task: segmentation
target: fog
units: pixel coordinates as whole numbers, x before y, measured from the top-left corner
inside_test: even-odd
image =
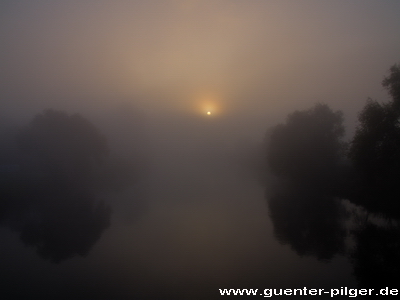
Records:
[[[331,111],[342,111],[344,130],[339,143],[350,141],[356,131],[357,117],[369,97],[383,103],[391,98],[381,83],[392,65],[400,61],[400,3],[393,1],[205,1],[102,1],[4,1],[0,2],[0,172],[2,195],[0,210],[1,274],[4,278],[2,290],[6,299],[21,299],[34,296],[51,299],[220,299],[219,289],[242,288],[316,288],[365,287],[373,280],[364,269],[370,258],[361,249],[381,242],[375,236],[390,236],[392,232],[368,222],[369,232],[353,228],[362,217],[387,210],[371,206],[355,207],[363,202],[351,192],[357,182],[351,170],[327,166],[323,174],[334,174],[331,179],[313,173],[309,179],[267,173],[266,150],[276,124],[290,128],[290,114],[297,111],[312,115],[311,108],[318,103],[326,103]],[[326,154],[310,151],[319,145],[312,142],[304,159]],[[276,157],[283,155],[284,144],[276,144]],[[397,269],[385,277],[390,286]],[[301,142],[290,144],[295,151],[302,149]],[[375,223],[398,224],[396,220],[381,221]],[[294,164],[299,175],[302,166]],[[386,250],[375,250],[384,257]]]

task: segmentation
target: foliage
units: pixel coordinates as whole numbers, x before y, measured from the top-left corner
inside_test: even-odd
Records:
[[[393,216],[400,216],[400,203],[396,200],[400,194],[397,186],[400,179],[400,72],[399,65],[393,65],[390,70],[390,75],[383,80],[382,85],[387,89],[389,94],[392,98],[389,102],[381,104],[376,101],[369,99],[359,115],[359,124],[351,144],[349,151],[349,156],[358,172],[361,180],[358,195],[351,201],[364,205],[367,209]]]
[[[39,255],[54,262],[59,262],[77,255],[85,256],[100,237],[102,233],[110,224],[111,211],[109,206],[96,199],[93,187],[94,174],[100,169],[99,165],[107,158],[108,148],[104,136],[87,120],[79,115],[69,115],[63,112],[51,110],[47,110],[35,117],[28,126],[22,129],[16,138],[17,143],[12,161],[16,167],[12,168],[1,176],[0,223],[20,232],[21,239],[25,244],[35,247]]]
[[[390,74],[389,76],[384,78],[381,85],[387,89],[389,94],[392,98],[393,104],[395,106],[396,110],[400,109],[400,65],[398,64],[394,64],[390,69]]]
[[[287,116],[286,124],[280,124],[273,128],[267,152],[267,161],[272,172],[279,177],[303,184],[306,183],[313,184],[322,179],[332,178],[337,169],[337,166],[344,150],[344,144],[341,140],[344,134],[343,119],[342,111],[333,112],[326,104],[316,104],[312,109],[304,111],[297,111]]]
[[[19,137],[19,145],[25,155],[29,165],[25,165],[29,173],[29,168],[34,168],[35,172],[39,172],[52,177],[62,176],[64,180],[72,181],[76,184],[82,183],[86,184],[94,169],[108,154],[106,139],[89,121],[77,114],[70,116],[63,112],[51,110],[46,110],[41,114],[37,115],[25,129],[21,133]]]

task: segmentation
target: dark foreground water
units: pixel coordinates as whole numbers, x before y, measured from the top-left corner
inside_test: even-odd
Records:
[[[192,130],[182,129],[180,123],[169,125],[167,130],[161,123],[153,128],[156,134],[148,153],[151,158],[148,172],[135,185],[120,193],[100,195],[112,206],[111,223],[85,257],[78,256],[55,263],[45,259],[36,254],[37,247],[27,246],[20,240],[19,233],[6,227],[1,227],[0,295],[2,299],[208,299],[263,299],[263,289],[274,288],[357,288],[357,282],[353,274],[354,266],[344,251],[338,250],[334,228],[326,229],[326,222],[306,215],[303,219],[294,212],[302,210],[295,204],[288,204],[294,213],[280,213],[273,221],[281,224],[273,224],[266,189],[242,160],[244,156],[235,139],[225,135],[223,126],[211,129],[195,123]],[[256,296],[221,296],[218,289],[260,289]],[[303,239],[292,238],[288,232],[299,238],[320,227],[322,231]],[[300,296],[276,297],[286,299],[308,299]],[[329,295],[308,297],[312,299],[329,299]],[[277,225],[282,235],[278,242],[276,231]],[[318,247],[319,237],[326,246]],[[347,240],[343,243],[348,247],[352,243]],[[318,211],[313,211],[311,215],[319,215]],[[311,225],[307,223],[310,218],[314,221]],[[335,248],[330,252],[326,245]]]

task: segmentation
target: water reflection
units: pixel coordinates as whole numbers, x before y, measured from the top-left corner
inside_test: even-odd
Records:
[[[354,233],[356,245],[351,255],[354,266],[354,273],[358,281],[360,286],[365,288],[378,287],[382,288],[387,286],[396,288],[400,272],[400,230],[399,223],[392,221],[384,225],[379,225],[367,220]]]
[[[300,255],[311,255],[323,260],[330,260],[335,254],[343,253],[346,234],[346,230],[344,224],[345,212],[339,201],[332,196],[307,189],[296,188],[289,186],[283,186],[279,187],[275,187],[268,197],[267,195],[270,216],[274,225],[274,233],[276,237],[281,243],[290,245],[294,251]]]
[[[344,201],[329,194],[317,186],[313,188],[281,183],[267,189],[266,197],[269,209],[269,214],[273,223],[274,235],[280,243],[289,245],[299,256],[311,256],[329,263],[335,255],[347,257],[351,262],[353,269],[353,273],[358,283],[358,288],[373,288],[377,291],[385,287],[396,288],[398,277],[400,273],[400,221],[382,213],[380,209],[376,211],[352,204],[348,201]],[[382,297],[374,294],[368,297]]]

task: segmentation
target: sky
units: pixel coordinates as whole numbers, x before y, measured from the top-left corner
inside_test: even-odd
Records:
[[[184,114],[200,114],[213,109],[215,114],[275,119],[297,109],[306,109],[318,102],[324,102],[347,113],[349,121],[353,119],[368,97],[382,99],[387,96],[379,84],[390,66],[399,61],[400,38],[398,34],[400,4],[396,1],[190,1],[28,1],[3,1],[1,3],[0,23],[1,53],[1,93],[3,114],[51,107],[73,110],[108,106],[120,102],[129,102],[145,110]]]
[[[354,283],[350,262],[342,257],[334,257],[332,263],[323,263],[310,256],[300,257],[287,245],[280,244],[274,236],[263,187],[249,169],[269,127],[284,122],[287,115],[296,110],[307,110],[319,102],[328,104],[333,110],[343,110],[348,139],[354,131],[357,115],[369,97],[382,101],[389,99],[381,84],[391,65],[400,62],[400,2],[387,0],[322,1],[252,0],[193,0],[139,1],[117,0],[54,1],[46,0],[0,0],[0,125],[23,125],[47,108],[80,114],[91,121],[108,139],[113,156],[131,161],[141,173],[135,185],[116,195],[101,195],[112,208],[110,227],[102,235],[86,258],[76,257],[56,265],[41,260],[32,248],[25,247],[17,236],[0,227],[0,234],[5,242],[1,272],[17,286],[20,281],[31,284],[30,288],[45,289],[49,280],[62,290],[74,287],[78,292],[82,286],[95,289],[99,287],[133,295],[137,290],[148,296],[139,299],[220,299],[201,295],[196,298],[191,290],[206,292],[206,287],[268,283],[272,286],[343,286]],[[156,285],[159,293],[151,297],[152,285]]]

